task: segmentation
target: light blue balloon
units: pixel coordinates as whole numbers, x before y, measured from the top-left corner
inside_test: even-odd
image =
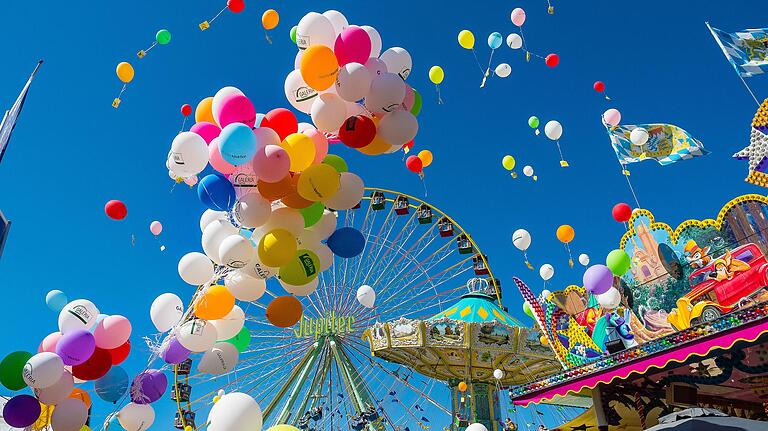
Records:
[[[265,117],[265,114],[259,113],[257,113],[255,117],[255,122],[254,127],[260,127],[261,124]]]
[[[121,399],[128,389],[129,385],[129,380],[128,375],[122,367],[118,366],[112,366],[110,370],[105,375],[94,382],[94,387],[96,392],[100,398],[106,401],[115,403]]]
[[[69,301],[65,293],[60,290],[52,290],[47,293],[45,301],[47,306],[54,312],[60,312]]]
[[[502,36],[499,32],[492,32],[488,37],[488,46],[492,49],[496,49],[500,47],[503,41]]]
[[[99,313],[101,314],[98,314],[96,320],[94,324],[89,330],[92,334],[94,332],[99,323],[105,319],[108,315]]]
[[[257,144],[257,140],[251,128],[245,124],[239,123],[233,123],[224,127],[220,134],[219,149],[223,159],[234,166],[239,166],[251,161],[256,152]]]

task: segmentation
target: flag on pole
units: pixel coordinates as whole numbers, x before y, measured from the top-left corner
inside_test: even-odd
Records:
[[[709,151],[705,150],[701,142],[696,139],[689,133],[677,125],[663,124],[619,125],[614,127],[606,126],[610,137],[612,146],[620,163],[624,165],[650,159],[655,160],[662,165],[668,165],[679,161],[709,154]],[[631,143],[630,137],[631,131],[637,128],[644,128],[648,133],[648,141],[640,147]]]
[[[11,223],[4,215],[0,210],[0,257],[2,254],[4,246],[11,224]]]
[[[712,34],[728,60],[733,66],[741,77],[751,77],[761,74],[768,73],[768,28],[752,29],[748,29],[731,33],[712,27],[707,24]]]
[[[0,125],[0,162],[1,162],[9,141],[26,98],[29,88],[36,73],[44,60],[40,60],[28,80],[12,107],[6,112]]]

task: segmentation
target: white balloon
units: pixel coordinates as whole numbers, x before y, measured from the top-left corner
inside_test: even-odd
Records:
[[[525,176],[530,177],[533,175],[534,171],[532,167],[530,166],[526,166],[523,168],[523,172]]]
[[[201,232],[204,232],[205,228],[211,223],[216,220],[227,220],[227,213],[223,211],[217,211],[210,209],[206,209],[201,216],[200,221],[200,228]]]
[[[200,285],[205,283],[214,277],[214,263],[205,255],[198,252],[190,252],[183,256],[178,263],[178,272],[181,278],[187,283],[193,285]]]
[[[370,39],[371,43],[371,49],[370,56],[371,58],[379,56],[381,52],[382,46],[382,40],[380,35],[378,31],[373,27],[366,25],[362,25],[364,26],[360,26],[368,35]]]
[[[612,126],[616,126],[620,123],[621,119],[621,112],[614,108],[610,108],[603,113],[603,121],[607,124]]]
[[[317,128],[313,125],[309,123],[305,122],[299,122],[297,128],[297,132],[300,133],[304,133],[310,131],[317,130]]]
[[[232,392],[221,397],[218,402],[214,404],[209,413],[208,418],[208,431],[261,431],[262,427],[262,413],[260,408],[256,402],[251,396],[244,393],[236,392]]]
[[[278,268],[270,267],[265,265],[261,262],[259,258],[258,253],[256,253],[253,258],[244,268],[240,269],[244,274],[251,277],[260,279],[265,280],[276,275],[278,271]],[[260,239],[261,235],[259,237],[254,239]]]
[[[335,94],[331,93],[323,93],[313,102],[310,115],[314,124],[318,130],[325,132],[336,132],[342,125],[347,117],[346,104],[342,98]]]
[[[153,407],[149,404],[137,404],[133,402],[130,402],[123,407],[117,414],[117,418],[121,426],[127,431],[146,431],[153,423],[155,419],[155,413]]]
[[[550,264],[544,264],[540,267],[539,271],[540,277],[545,281],[549,281],[547,280],[551,279],[554,274],[554,267]]]
[[[615,287],[611,287],[609,290],[602,294],[596,295],[597,302],[602,307],[606,309],[615,309],[620,305],[621,301],[621,293]]]
[[[321,272],[330,268],[333,263],[334,258],[334,254],[326,244],[322,243],[318,243],[316,247],[312,249],[315,252],[319,259]]]
[[[519,34],[513,33],[511,33],[507,36],[506,41],[507,45],[512,49],[520,49],[522,46],[522,42],[523,42],[522,38]]]
[[[563,131],[562,125],[558,121],[552,120],[547,122],[544,129],[545,134],[549,139],[554,141],[559,140],[562,135]]]
[[[385,63],[381,60],[379,58],[371,57],[366,62],[364,65],[369,72],[372,80],[381,75],[388,73],[387,67]]]
[[[78,299],[68,303],[60,312],[58,319],[58,325],[59,329],[62,334],[75,330],[81,329],[85,329],[89,330],[95,325],[99,312],[98,308],[90,301],[85,299]]]
[[[307,84],[302,78],[300,70],[292,70],[287,76],[284,85],[284,89],[285,95],[290,104],[296,109],[304,113],[309,113],[313,102],[317,98],[318,92]]]
[[[364,184],[362,179],[356,174],[349,172],[344,172],[340,174],[340,187],[336,194],[329,198],[322,201],[325,206],[337,210],[347,210],[352,208],[362,200],[364,193]]]
[[[363,105],[355,102],[346,102],[347,112],[347,118],[354,116],[361,115],[370,117],[370,114]]]
[[[403,110],[396,110],[396,111],[385,114],[378,124],[377,131],[380,138],[391,145],[399,148],[414,139],[418,131],[418,122],[415,116],[410,112]]]
[[[241,301],[254,301],[260,298],[265,293],[266,287],[265,279],[252,277],[240,271],[229,272],[225,279],[225,286],[235,298]]]
[[[494,378],[498,380],[501,380],[504,376],[504,371],[500,369],[495,369],[493,373]]]
[[[327,239],[336,229],[337,223],[337,214],[333,212],[326,209],[323,215],[320,220],[315,224],[311,226],[307,229],[316,233],[320,241]]]
[[[368,285],[363,285],[358,288],[356,295],[356,300],[362,305],[367,308],[373,308],[375,303],[376,294],[372,287]]]
[[[355,102],[364,98],[369,92],[371,84],[371,74],[363,64],[352,62],[346,64],[339,69],[336,81],[336,93],[344,100],[350,102]]]
[[[379,57],[386,65],[389,72],[397,74],[402,80],[406,80],[411,72],[412,64],[412,60],[410,55],[404,48],[398,47],[394,47],[388,49],[382,53]]]
[[[349,26],[348,21],[344,15],[340,12],[335,10],[327,10],[322,15],[328,19],[331,23],[334,29],[335,35],[339,35],[341,33]],[[332,48],[335,46],[331,45],[329,46]]]
[[[258,192],[251,192],[239,198],[234,207],[234,218],[243,226],[249,228],[255,228],[260,226],[267,222],[271,213],[271,202],[262,197]]]
[[[231,311],[224,317],[220,319],[209,321],[216,329],[217,337],[220,340],[227,340],[235,336],[243,327],[245,319],[245,315],[242,309],[236,304]]]
[[[584,266],[586,266],[589,264],[590,260],[589,256],[586,254],[580,254],[578,258],[579,263]]]
[[[227,237],[223,240],[219,248],[219,257],[226,266],[236,269],[243,268],[253,257],[256,251],[249,240],[238,234]]]
[[[370,90],[368,95],[365,99],[365,107],[372,113],[379,115],[402,109],[402,105],[406,92],[406,85],[403,80],[393,73],[385,73],[381,75],[373,77]]]
[[[494,71],[494,73],[498,76],[502,78],[506,78],[507,77],[511,74],[512,70],[510,65],[506,63],[502,63],[498,65],[497,65]]]
[[[512,234],[512,239],[513,245],[517,248],[522,251],[526,251],[530,247],[532,240],[530,233],[524,229],[518,229]]]
[[[201,243],[203,250],[208,257],[219,265],[223,264],[219,255],[219,249],[223,240],[230,236],[238,233],[238,229],[231,224],[228,219],[218,219],[210,223],[205,229],[201,238]]]
[[[153,302],[150,309],[150,317],[157,330],[161,332],[165,332],[171,329],[181,321],[184,311],[184,306],[182,300],[176,295],[172,293],[163,293],[156,298]]]
[[[630,140],[634,145],[641,146],[645,145],[649,139],[649,135],[648,131],[644,128],[640,127],[637,127],[630,132]]]
[[[212,102],[212,113],[215,121],[218,125],[220,122],[219,115],[224,99],[231,95],[245,95],[242,91],[235,87],[231,86],[227,86],[219,90],[214,96]]]
[[[336,33],[333,24],[327,17],[315,12],[309,12],[298,23],[296,35],[296,42],[300,50],[304,50],[308,48],[312,45],[324,45],[333,49],[336,37]]]
[[[180,344],[188,350],[195,352],[202,352],[210,349],[215,343],[218,336],[215,327],[208,321],[201,319],[193,319],[186,322],[178,328],[176,336]]]
[[[51,416],[50,425],[54,431],[79,431],[86,423],[88,416],[88,408],[82,400],[75,398],[67,398],[56,405]]]
[[[22,373],[23,380],[33,389],[43,389],[51,386],[57,383],[65,371],[63,361],[57,354],[50,352],[40,352],[31,357],[25,364]]]
[[[551,291],[544,289],[543,291],[542,289],[541,297],[546,299],[547,298],[548,298],[551,293]]]
[[[483,424],[479,423],[475,423],[471,424],[465,428],[465,431],[488,431],[488,430]]]
[[[281,203],[273,206],[271,215],[267,222],[259,229],[261,233],[257,239],[260,239],[263,234],[279,228],[287,230],[297,236],[301,233],[304,228],[304,220],[301,214],[298,210],[284,206]]]
[[[187,177],[195,175],[201,172],[208,165],[209,151],[206,141],[199,135],[193,132],[181,132],[173,140],[168,158],[170,168],[174,173],[183,177]]]
[[[202,373],[216,375],[225,373],[233,370],[238,362],[239,356],[238,350],[233,344],[226,342],[218,342],[209,350],[204,353],[198,364],[198,371]]]
[[[72,391],[74,386],[74,380],[72,374],[64,369],[58,381],[52,385],[45,388],[38,389],[34,389],[34,393],[40,402],[47,405],[56,405],[68,398]]]
[[[301,297],[310,295],[315,292],[319,284],[319,279],[315,278],[305,285],[297,286],[286,283],[281,280],[280,281],[281,286],[289,293],[295,296]]]

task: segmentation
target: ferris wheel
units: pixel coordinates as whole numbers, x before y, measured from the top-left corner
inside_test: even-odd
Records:
[[[334,258],[332,266],[319,276],[319,286],[313,294],[299,298],[304,309],[302,319],[290,328],[278,328],[269,323],[265,315],[266,304],[282,290],[276,281],[268,281],[267,294],[259,300],[240,304],[246,315],[246,328],[250,331],[251,343],[240,355],[237,367],[229,373],[217,375],[197,373],[193,358],[175,366],[171,397],[177,405],[174,427],[188,431],[202,428],[215,396],[221,392],[246,392],[262,407],[265,428],[277,424],[289,424],[304,430],[381,430],[403,431],[436,426],[440,429],[452,421],[450,410],[444,407],[447,392],[441,384],[404,367],[372,357],[368,343],[363,340],[363,332],[378,322],[392,321],[401,317],[416,319],[434,316],[454,304],[467,289],[466,280],[485,276],[494,295],[500,302],[499,287],[485,257],[467,232],[447,214],[417,198],[389,190],[367,188],[366,195],[357,207],[337,213],[337,227],[353,227],[363,233],[367,243],[362,253],[351,259]],[[367,301],[357,299],[358,288],[368,285],[376,297],[371,308],[361,305]]]

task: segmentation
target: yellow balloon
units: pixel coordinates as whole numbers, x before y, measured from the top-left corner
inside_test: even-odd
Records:
[[[187,425],[184,430],[185,431],[193,431],[193,427],[189,425]]]
[[[299,429],[293,426],[285,424],[279,424],[271,427],[266,430],[267,431],[299,431]]]
[[[418,153],[418,157],[422,162],[422,167],[426,167],[430,165],[432,163],[433,159],[433,154],[428,150],[422,150]]]
[[[88,425],[84,425],[79,431],[91,431],[91,429]]]
[[[213,402],[214,404],[218,402],[220,399],[220,398],[217,394],[215,397],[214,395]]]
[[[314,141],[309,137],[301,133],[293,133],[285,138],[280,145],[288,154],[290,158],[290,171],[295,172],[300,172],[306,169],[313,163],[316,152]]]
[[[394,147],[383,139],[377,134],[372,142],[366,146],[356,150],[366,155],[377,155],[384,154]]]
[[[133,80],[134,76],[134,70],[131,64],[127,62],[122,62],[117,65],[116,72],[118,77],[121,81],[125,83],[129,83]]]
[[[51,405],[46,405],[40,402],[41,412],[36,422],[30,427],[34,431],[38,431],[43,429],[49,426],[52,414],[55,406]]]
[[[279,273],[280,280],[284,283],[294,286],[304,286],[317,278],[320,268],[319,258],[312,250],[298,250],[296,256],[288,263],[280,268]]]
[[[293,235],[288,231],[284,229],[275,229],[265,234],[258,243],[258,257],[264,265],[275,268],[280,267],[290,262],[296,254],[297,250],[297,244]]]
[[[466,49],[472,49],[474,46],[475,40],[474,36],[472,32],[468,30],[462,30],[458,36],[458,41],[461,46]]]
[[[441,83],[444,79],[444,73],[443,69],[439,66],[432,66],[429,71],[429,78],[432,83],[436,84],[436,85]]]
[[[195,110],[195,121],[198,122],[204,121],[205,122],[209,122],[213,124],[217,124],[213,116],[212,111],[212,107],[213,97],[208,97],[201,100],[198,104]]]
[[[323,163],[310,166],[302,172],[298,180],[297,189],[299,195],[303,198],[310,201],[315,202],[333,197],[338,191],[340,187],[340,174],[333,166]]]
[[[277,11],[273,9],[269,9],[263,13],[262,18],[262,24],[265,30],[272,30],[278,25],[279,21],[279,15]]]
[[[510,155],[505,155],[502,160],[502,165],[506,170],[510,170],[514,169],[516,162],[514,157]]]

